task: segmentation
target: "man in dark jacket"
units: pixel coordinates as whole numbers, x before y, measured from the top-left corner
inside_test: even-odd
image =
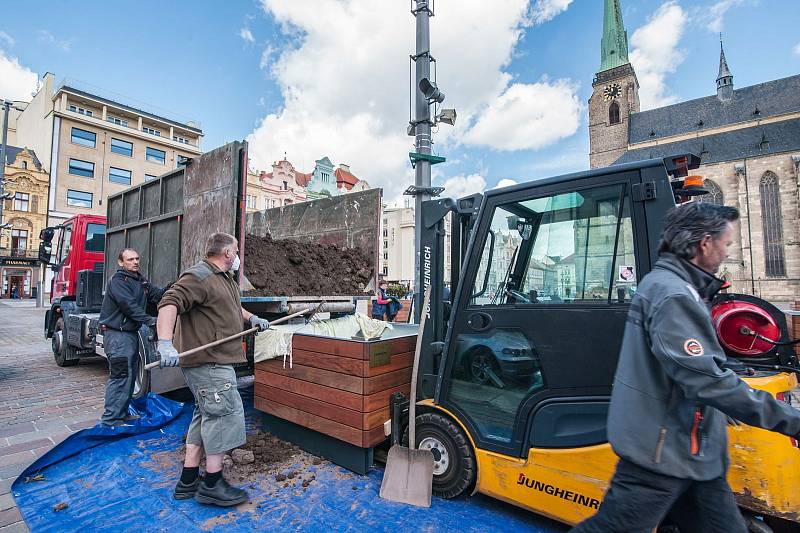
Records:
[[[109,364],[110,373],[106,391],[104,412],[101,420],[103,424],[110,426],[122,425],[133,418],[128,415],[128,406],[132,396],[138,365],[139,341],[137,332],[142,325],[150,325],[155,323],[155,318],[148,315],[145,310],[148,302],[156,305],[165,291],[150,283],[140,272],[140,258],[136,250],[125,248],[118,255],[118,269],[107,284],[99,319],[103,334],[103,344]]]
[[[608,437],[614,451],[621,459],[598,513],[571,530],[577,532],[651,532],[674,506],[676,511],[670,515],[682,531],[744,532],[748,531],[725,477],[728,465],[726,417],[789,436],[800,434],[800,412],[764,391],[752,389],[729,368],[710,317],[709,303],[724,282],[711,274],[719,269],[733,240],[733,224],[739,217],[737,209],[708,203],[695,202],[672,209],[666,217],[655,268],[643,279],[631,303],[612,394],[608,423]]]

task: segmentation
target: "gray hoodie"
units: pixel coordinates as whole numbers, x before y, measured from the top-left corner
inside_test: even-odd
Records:
[[[741,422],[792,436],[800,434],[800,411],[760,390],[752,389],[731,370],[724,368],[726,356],[717,339],[710,315],[708,303],[722,286],[722,281],[694,265],[671,254],[661,254],[652,272],[643,279],[631,303],[614,383],[608,421],[609,440],[616,454],[650,471],[683,479],[710,480],[724,475],[728,467],[726,415]]]

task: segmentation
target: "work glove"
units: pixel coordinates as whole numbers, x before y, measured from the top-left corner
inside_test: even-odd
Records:
[[[263,319],[253,314],[249,320],[251,327],[258,328],[258,333],[265,331],[269,328],[269,322],[265,319]]]
[[[176,349],[175,349],[171,340],[158,340],[157,351],[159,358],[159,365],[161,368],[172,367],[177,367],[179,363],[179,355]]]

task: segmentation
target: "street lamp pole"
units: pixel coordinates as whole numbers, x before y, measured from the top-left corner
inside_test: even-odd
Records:
[[[3,223],[3,217],[4,201],[3,197],[4,193],[4,182],[6,161],[7,145],[9,112],[13,102],[6,100],[2,102],[4,118],[3,122],[2,143],[2,148],[0,148],[0,227]]]

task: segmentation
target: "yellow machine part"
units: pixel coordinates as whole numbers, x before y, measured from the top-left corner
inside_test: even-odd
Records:
[[[478,473],[475,491],[482,493],[568,524],[575,524],[594,514],[598,508],[612,476],[618,459],[608,444],[568,449],[531,449],[526,460],[476,448],[473,438],[458,418],[450,412],[428,400],[420,403],[441,411],[456,421],[468,437],[476,454]],[[740,506],[767,515],[800,521],[800,451],[787,436],[744,425],[730,426],[729,434],[731,463],[728,479]],[[798,383],[794,374],[782,373],[767,377],[745,379],[751,386],[774,394],[795,389]]]

